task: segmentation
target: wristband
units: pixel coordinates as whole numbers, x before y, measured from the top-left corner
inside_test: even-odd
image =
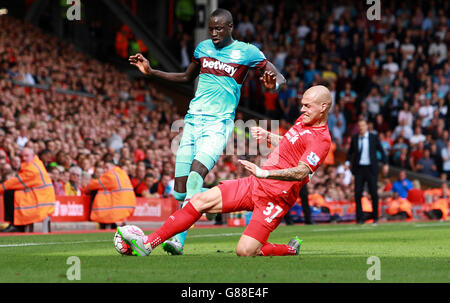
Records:
[[[259,178],[267,178],[269,174],[269,171],[268,170],[264,170],[258,167],[256,167],[256,169],[255,176]]]

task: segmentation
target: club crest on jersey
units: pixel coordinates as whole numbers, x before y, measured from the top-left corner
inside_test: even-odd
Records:
[[[313,166],[317,166],[317,165],[320,160],[320,158],[313,152],[311,152],[307,157],[307,161]]]
[[[217,60],[209,60],[206,58],[204,58],[202,63],[202,67],[205,68],[209,68],[221,71],[224,71],[232,76],[236,73],[237,69],[237,68]]]
[[[230,58],[234,60],[238,60],[241,59],[241,54],[240,50],[232,50],[230,57]]]

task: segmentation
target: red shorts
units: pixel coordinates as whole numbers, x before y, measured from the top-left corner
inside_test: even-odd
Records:
[[[255,181],[255,177],[250,177],[224,181],[218,186],[221,191],[222,197],[222,212],[227,213],[245,210],[253,212],[252,217],[248,225],[243,234],[251,237],[257,240],[262,244],[266,243],[271,232],[282,222],[283,218],[289,210],[291,206],[280,199],[271,198],[260,189],[258,182]]]

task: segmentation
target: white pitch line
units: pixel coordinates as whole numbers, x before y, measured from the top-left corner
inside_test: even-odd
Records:
[[[93,243],[108,242],[111,240],[94,240],[90,241],[84,241],[62,242],[52,242],[30,243],[3,244],[0,244],[0,248],[19,247],[34,246],[57,245],[67,245],[87,243]],[[360,227],[336,228],[331,228],[317,229],[311,230],[314,232],[339,231],[356,230],[372,230],[378,228],[377,226],[362,226]],[[191,238],[197,238],[218,237],[216,236],[223,237],[239,236],[243,233],[220,233],[218,234],[214,234],[194,235],[188,236]],[[449,223],[442,222],[442,223],[421,223],[412,225],[415,227],[422,227],[445,226],[450,226]]]
[[[311,230],[314,232],[334,231],[338,231],[355,230],[370,230],[378,228],[375,226],[366,226],[364,227],[358,227],[340,228],[331,228],[321,229],[317,229]]]
[[[220,234],[213,234],[197,235],[192,235],[188,237],[193,238],[201,238],[206,237],[223,236],[227,237],[230,236],[239,236],[243,234],[241,233],[224,233]]]
[[[445,222],[441,222],[439,223],[420,223],[414,224],[414,227],[425,227],[442,226],[450,226],[450,224]]]
[[[78,244],[89,243],[112,242],[112,240],[92,240],[90,241],[84,241],[62,242],[52,242],[30,243],[26,243],[4,244],[0,244],[0,248],[18,247],[35,246],[56,245],[67,245]],[[195,235],[191,235],[190,238],[194,238],[213,237],[218,236],[222,237],[237,236],[241,235],[241,233],[223,233],[219,234],[215,234]]]
[[[111,240],[97,240],[93,241],[84,241],[64,242],[51,242],[31,243],[26,243],[6,244],[0,244],[0,248],[13,247],[18,247],[33,246],[52,245],[71,244],[91,243],[102,242],[108,242]]]

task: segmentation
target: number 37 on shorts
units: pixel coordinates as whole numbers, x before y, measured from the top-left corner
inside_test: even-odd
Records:
[[[275,205],[271,202],[269,202],[268,201],[267,206],[263,212],[264,215],[268,217],[264,218],[267,223],[271,223],[283,210],[284,209],[277,205]]]

